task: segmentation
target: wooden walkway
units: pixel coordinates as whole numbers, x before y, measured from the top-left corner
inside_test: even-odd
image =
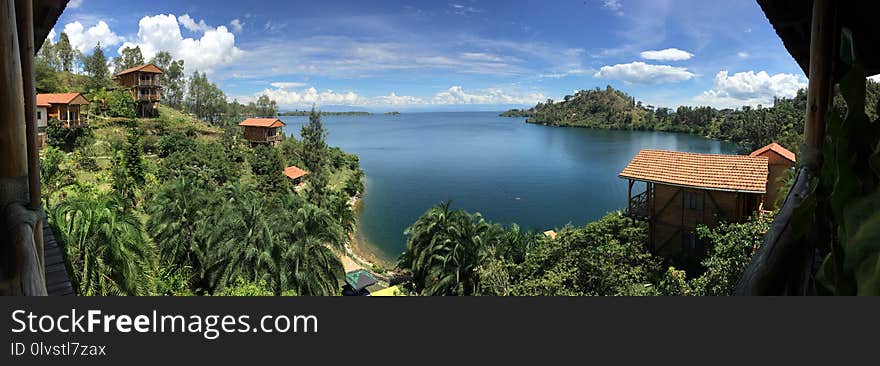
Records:
[[[51,296],[73,296],[75,293],[68,274],[64,258],[64,254],[58,244],[49,226],[48,221],[44,214],[43,221],[44,258],[46,271],[45,275],[46,279],[47,293]]]

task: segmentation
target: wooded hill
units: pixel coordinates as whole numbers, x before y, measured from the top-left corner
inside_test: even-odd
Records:
[[[554,126],[681,132],[697,134],[710,138],[733,141],[741,145],[744,151],[751,151],[774,141],[795,152],[799,152],[805,120],[806,94],[802,89],[794,98],[776,98],[773,106],[743,107],[739,109],[718,109],[707,106],[681,106],[676,109],[646,105],[624,92],[608,86],[604,89],[581,90],[574,95],[566,95],[562,101],[548,100],[529,109],[514,109],[500,114],[507,117],[526,117],[526,122]],[[870,118],[876,118],[880,96],[880,84],[868,80],[866,111]],[[836,97],[834,107],[842,113],[844,103]]]

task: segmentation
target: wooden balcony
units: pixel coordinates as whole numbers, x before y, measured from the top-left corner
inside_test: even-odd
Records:
[[[157,80],[139,80],[137,86],[140,87],[161,87],[160,82]]]
[[[631,197],[630,198],[627,210],[627,216],[635,219],[642,220],[646,221],[650,219],[651,215],[650,206],[650,199],[647,191],[646,191]]]

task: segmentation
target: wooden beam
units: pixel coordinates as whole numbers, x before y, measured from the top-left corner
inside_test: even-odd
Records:
[[[18,38],[23,88],[24,105],[28,172],[29,207],[33,210],[39,210],[42,201],[41,197],[39,167],[39,161],[37,141],[36,100],[34,61],[35,48],[34,41],[33,8],[33,2],[29,0],[16,0],[16,15],[18,26]],[[42,255],[42,248],[38,248],[38,254]],[[41,242],[37,244],[41,247]]]
[[[804,133],[806,146],[818,150],[822,147],[825,136],[825,116],[831,101],[833,89],[833,72],[834,47],[836,30],[834,22],[835,18],[835,2],[831,0],[814,0],[811,27],[810,58],[809,68],[806,124]],[[816,165],[820,162],[812,162]]]

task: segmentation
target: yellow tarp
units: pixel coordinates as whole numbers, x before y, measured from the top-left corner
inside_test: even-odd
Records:
[[[370,296],[407,296],[397,287],[399,286],[394,286],[390,287],[373,292],[370,293]]]

